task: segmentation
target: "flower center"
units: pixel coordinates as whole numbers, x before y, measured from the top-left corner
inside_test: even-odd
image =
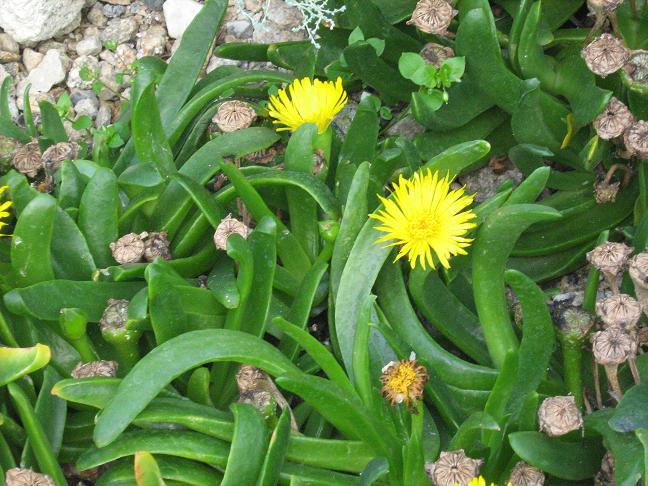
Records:
[[[410,239],[416,241],[429,241],[438,236],[438,226],[437,221],[427,215],[412,219],[408,225],[408,231]]]
[[[416,380],[416,371],[410,366],[401,364],[389,380],[388,385],[394,392],[407,395],[411,387]]]

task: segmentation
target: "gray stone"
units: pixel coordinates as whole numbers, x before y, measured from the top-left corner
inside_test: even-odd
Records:
[[[475,202],[482,202],[493,196],[500,185],[507,180],[511,180],[516,185],[522,181],[524,175],[516,168],[511,169],[496,175],[488,165],[478,170],[465,175],[461,179],[461,183],[466,185],[466,193],[469,194],[475,193]]]
[[[66,73],[59,51],[51,49],[45,55],[37,67],[32,70],[27,78],[23,81],[24,85],[31,84],[31,93],[46,93],[55,85],[61,82],[65,79]],[[22,92],[21,88],[18,92]]]
[[[409,139],[413,138],[419,134],[424,132],[426,128],[421,125],[413,118],[408,116],[398,121],[392,126],[391,126],[387,132],[388,136],[402,136]]]
[[[111,64],[105,61],[100,61],[99,66],[100,73],[99,74],[99,78],[105,87],[99,95],[100,100],[106,101],[115,98],[119,92],[124,88],[124,84],[118,82],[117,77],[120,71],[119,71]]]
[[[119,5],[115,5],[107,4],[103,6],[103,11],[104,15],[108,18],[113,18],[122,16],[126,11],[126,7]]]
[[[66,55],[66,47],[64,43],[52,40],[48,40],[38,45],[36,50],[44,55],[48,51],[53,49],[58,51],[62,55]]]
[[[253,26],[249,20],[234,20],[226,23],[224,29],[227,34],[231,35],[237,39],[242,40],[246,40],[252,37],[253,30]]]
[[[101,35],[101,39],[103,42],[112,41],[119,44],[127,42],[132,38],[137,31],[139,26],[137,21],[132,16],[127,18],[118,18],[110,20]]]
[[[267,19],[275,24],[278,28],[283,30],[290,29],[297,27],[303,22],[303,16],[298,8],[287,5],[284,0],[269,0],[267,11]]]
[[[112,118],[113,108],[111,104],[107,102],[102,102],[100,106],[96,115],[95,122],[95,126],[98,128],[102,126],[108,125],[112,122]]]
[[[302,31],[293,31],[290,29],[286,29],[270,20],[266,19],[264,23],[254,30],[252,40],[257,43],[274,43],[290,41],[304,40],[306,37],[306,33]]]
[[[164,0],[143,0],[144,4],[148,7],[154,10],[162,10],[164,2]]]
[[[97,95],[91,90],[71,90],[70,97],[73,105],[75,105],[81,101],[86,99],[90,99],[94,101],[98,106],[99,102]]]
[[[18,43],[8,34],[3,32],[4,33],[0,33],[0,50],[7,52],[10,52],[15,54],[19,54],[19,50],[20,48]]]
[[[102,0],[105,2],[109,4],[124,6],[126,6],[130,5],[131,1],[132,0]]]
[[[165,52],[167,40],[167,32],[164,26],[159,24],[156,24],[151,26],[148,30],[144,32],[142,36],[138,38],[137,45],[138,52],[137,53],[137,57],[148,56],[161,56]]]
[[[81,10],[84,6],[86,0],[0,0],[0,25],[16,42],[26,45],[32,45],[38,42],[71,32],[79,25],[81,17]]]
[[[96,115],[99,108],[99,103],[98,99],[86,98],[79,101],[79,102],[74,105],[74,110],[78,116],[86,115],[94,119]]]
[[[164,15],[169,35],[172,38],[177,39],[181,37],[186,29],[201,9],[202,5],[193,0],[166,0],[163,6]]]
[[[39,65],[42,61],[44,57],[44,54],[33,50],[29,48],[24,48],[22,56],[22,61],[24,65],[27,72],[29,73]]]
[[[100,53],[102,49],[102,45],[100,40],[98,36],[88,36],[83,39],[77,43],[76,48],[77,54],[80,56],[92,55],[96,55]]]
[[[91,89],[92,85],[92,81],[86,81],[80,78],[81,69],[85,66],[92,72],[98,71],[99,66],[99,62],[97,58],[93,56],[85,55],[86,56],[81,56],[74,60],[67,79],[67,86],[71,89],[77,88],[78,89]]]
[[[107,23],[107,19],[100,4],[95,4],[88,12],[86,16],[88,21],[93,25],[101,28],[105,27]]]

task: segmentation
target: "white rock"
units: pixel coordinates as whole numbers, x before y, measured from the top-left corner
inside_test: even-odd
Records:
[[[19,53],[19,45],[9,34],[5,33],[0,33],[0,50],[17,54]]]
[[[81,56],[88,55],[96,55],[100,53],[102,49],[102,45],[100,40],[98,36],[88,36],[83,39],[77,43],[76,48],[77,54]]]
[[[96,128],[110,124],[112,120],[112,105],[103,101],[100,106],[98,111],[96,115],[95,124]]]
[[[110,20],[101,35],[101,40],[104,42],[111,41],[118,44],[127,42],[131,39],[138,29],[139,26],[137,21],[132,17],[125,18],[115,18]]]
[[[147,56],[159,56],[163,54],[166,48],[167,36],[167,31],[163,25],[155,24],[150,27],[138,40],[137,44],[138,50],[137,55],[138,57]]]
[[[224,29],[226,33],[235,37],[236,39],[241,40],[249,39],[252,35],[253,29],[251,22],[248,20],[235,20],[228,22],[224,25]]]
[[[28,45],[60,35],[67,33],[73,30],[79,25],[81,17],[81,10],[84,6],[86,0],[0,0],[0,26],[18,43]]]
[[[193,0],[166,0],[163,6],[163,10],[168,32],[170,37],[176,39],[181,37],[186,29],[201,9],[202,5]]]
[[[86,66],[92,72],[98,71],[99,66],[99,62],[97,58],[93,56],[89,56],[81,56],[74,60],[70,71],[68,75],[67,86],[71,89],[77,88],[80,89],[90,89],[92,86],[92,80],[88,81],[84,81],[80,76],[80,71]]]
[[[104,2],[115,5],[120,5],[125,6],[130,5],[131,1],[132,0],[103,0]]]
[[[78,116],[86,115],[94,119],[96,115],[99,108],[99,103],[97,99],[89,98],[84,98],[74,105],[74,110]]]
[[[32,70],[27,78],[23,81],[24,85],[31,84],[31,93],[46,93],[55,85],[63,81],[66,75],[64,64],[59,51],[51,49],[45,55],[37,67]],[[19,93],[22,93],[22,89],[19,88]]]
[[[33,50],[29,48],[24,48],[22,56],[22,61],[28,73],[29,73],[39,65],[42,61],[44,57],[44,54]]]

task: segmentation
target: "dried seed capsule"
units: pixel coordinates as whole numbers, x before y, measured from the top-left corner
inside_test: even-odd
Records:
[[[596,181],[594,184],[594,196],[597,204],[615,203],[615,201],[621,186],[621,182],[608,182],[604,180],[602,181]]]
[[[544,486],[545,476],[543,471],[522,461],[518,461],[511,473],[508,483],[517,486]]]
[[[483,462],[466,456],[464,450],[460,449],[455,451],[445,451],[441,453],[437,461],[433,463],[425,465],[426,474],[431,481],[437,486],[467,486],[469,482],[479,474],[479,469]]]
[[[238,403],[245,403],[253,406],[260,411],[264,418],[268,419],[276,416],[277,402],[271,393],[266,391],[260,390],[262,391],[250,391],[241,393],[238,400]]]
[[[605,140],[609,140],[620,136],[631,126],[635,123],[635,119],[626,105],[615,97],[612,97],[610,101],[602,113],[594,120],[593,126],[599,137]]]
[[[621,243],[609,242],[605,242],[595,248],[586,255],[588,261],[596,268],[601,271],[611,287],[614,293],[618,293],[618,274],[622,271],[628,260],[628,256],[632,253],[633,248]]]
[[[629,274],[634,284],[635,294],[643,308],[644,312],[648,315],[648,252],[643,252],[630,259]]]
[[[236,375],[236,381],[240,393],[262,390],[267,390],[270,379],[268,375],[258,368],[253,366],[243,364],[245,365],[241,365]]]
[[[212,120],[222,132],[231,132],[250,127],[255,120],[257,115],[255,110],[250,104],[237,100],[233,100],[222,103]]]
[[[217,249],[223,250],[227,250],[227,240],[231,234],[238,234],[246,240],[250,232],[250,228],[243,223],[236,219],[232,218],[230,214],[219,223],[214,235],[214,242]]]
[[[103,313],[100,323],[101,329],[108,332],[115,331],[120,331],[124,329],[128,318],[128,310],[129,300],[123,300],[109,299],[108,304]]]
[[[445,0],[419,0],[412,14],[412,18],[406,23],[409,25],[413,24],[422,32],[439,35],[446,35],[449,26],[453,18],[458,13],[453,8],[451,4]]]
[[[55,484],[51,477],[47,475],[35,472],[29,469],[18,468],[14,468],[6,471],[5,481],[7,486],[55,486]]]
[[[613,455],[608,451],[603,457],[600,471],[596,474],[595,479],[595,486],[615,486],[615,464]]]
[[[152,262],[155,258],[159,257],[167,260],[171,259],[170,245],[167,236],[167,232],[153,232],[148,234],[148,237],[144,243],[144,256],[147,261]]]
[[[582,428],[583,424],[581,413],[577,406],[573,396],[558,396],[546,398],[540,406],[538,413],[539,424],[541,432],[545,432],[550,437],[562,436],[572,431]]]
[[[624,140],[626,148],[631,154],[643,160],[648,159],[648,121],[641,120],[632,125],[624,134]]]
[[[41,154],[38,142],[29,142],[16,150],[13,159],[13,167],[19,172],[31,178],[35,177],[38,172],[42,167],[42,163]]]
[[[620,294],[611,296],[596,304],[596,313],[603,321],[606,327],[620,327],[626,330],[630,330],[636,327],[637,322],[641,316],[642,310],[638,301],[626,294]]]
[[[622,396],[622,391],[618,378],[618,366],[628,360],[635,381],[638,381],[638,374],[634,361],[637,351],[637,341],[625,331],[619,327],[612,327],[596,333],[592,336],[592,347],[594,356],[596,363],[603,365],[605,369],[607,378],[609,383],[612,388],[614,397],[619,401]]]
[[[573,308],[569,308],[560,316],[559,321],[561,329],[565,336],[577,340],[582,340],[588,335],[594,323],[593,315],[581,309]]]
[[[427,43],[420,52],[420,54],[427,63],[432,65],[439,69],[445,60],[450,58],[454,56],[454,52],[452,48],[435,43]]]
[[[58,170],[64,160],[72,160],[77,157],[80,146],[73,142],[61,142],[47,148],[43,153],[42,158],[43,167],[48,171],[53,172]]]
[[[393,406],[404,402],[409,409],[411,402],[417,403],[422,397],[425,384],[427,382],[428,376],[426,368],[418,364],[415,359],[390,361],[382,370],[381,383],[383,384],[382,391],[383,395]]]
[[[113,258],[120,264],[133,263],[140,262],[145,252],[145,244],[143,240],[147,236],[147,233],[138,234],[134,233],[128,233],[109,245],[112,252]]]
[[[648,51],[644,50],[637,50],[632,52],[630,58],[626,64],[624,69],[631,81],[635,83],[648,84]]]
[[[620,41],[613,36],[607,33],[602,35],[587,46],[582,50],[581,54],[589,69],[594,73],[602,77],[604,77],[617,71],[623,67],[629,58],[630,52]]]
[[[589,9],[592,13],[605,12],[610,13],[617,9],[619,5],[621,5],[624,0],[587,0],[587,4]]]
[[[71,376],[76,379],[87,377],[115,377],[117,372],[118,363],[114,361],[101,360],[87,363],[78,363],[72,371]]]

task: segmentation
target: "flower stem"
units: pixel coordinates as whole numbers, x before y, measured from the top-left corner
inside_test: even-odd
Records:
[[[564,368],[564,378],[570,394],[574,396],[577,406],[582,409],[583,405],[582,359],[582,341],[566,335],[563,333],[559,335],[562,348]]]

